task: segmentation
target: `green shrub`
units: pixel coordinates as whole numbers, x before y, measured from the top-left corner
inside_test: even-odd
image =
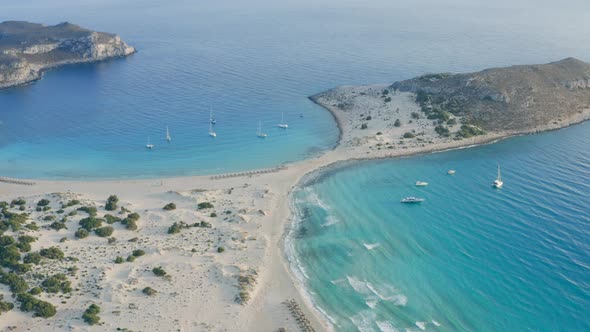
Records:
[[[420,119],[420,113],[416,112],[412,112],[411,115],[412,119]]]
[[[117,209],[117,204],[119,200],[117,196],[116,195],[112,195],[110,196],[109,196],[105,205],[105,210],[109,211],[113,211]]]
[[[14,265],[19,263],[20,257],[20,253],[18,249],[14,246],[7,246],[5,247],[0,247],[0,265],[7,267],[10,267]]]
[[[451,126],[456,124],[457,122],[456,118],[451,118],[453,119],[449,119],[447,122],[447,125]]]
[[[165,270],[163,268],[159,267],[154,267],[156,268],[153,268],[152,272],[157,276],[165,276],[167,274]]]
[[[128,262],[132,262],[134,261],[136,257],[132,255],[129,255],[126,260]]]
[[[134,221],[138,221],[140,219],[140,215],[139,214],[134,212],[135,213],[128,214],[127,218]]]
[[[462,125],[460,129],[457,133],[457,137],[469,138],[473,136],[484,135],[485,133],[483,130],[478,127],[470,125]]]
[[[35,222],[32,222],[24,226],[28,229],[35,231],[39,230],[39,228]]]
[[[25,205],[26,203],[26,201],[24,199],[20,198],[21,199],[16,199],[11,202],[11,206],[18,205]]]
[[[67,229],[67,227],[65,223],[57,221],[56,221],[51,224],[50,225],[49,227],[57,231],[61,230],[62,229]]]
[[[66,275],[62,273],[58,273],[44,280],[41,285],[47,293],[56,293],[60,292],[67,293],[71,292],[71,283],[67,279]]]
[[[360,128],[363,129],[363,130],[368,128],[368,127],[367,123],[363,123]]]
[[[207,202],[203,202],[198,204],[198,208],[199,210],[204,209],[212,208],[214,207],[211,203]]]
[[[394,126],[396,127],[400,127],[401,125],[401,121],[398,119],[396,119],[395,123],[394,121]]]
[[[93,217],[88,217],[80,220],[79,223],[80,226],[88,231],[90,231],[95,228],[101,227],[102,225],[102,219],[97,218]]]
[[[76,199],[72,200],[70,200],[65,206],[65,207],[69,207],[80,204],[80,201]]]
[[[368,116],[364,119],[367,121],[373,120],[372,119],[372,117],[370,116]]]
[[[133,256],[138,257],[145,255],[145,251],[140,249],[137,249],[132,252],[132,254]]]
[[[99,323],[100,322],[100,318],[97,313],[100,313],[100,307],[95,304],[93,304],[89,306],[89,308],[83,313],[82,317],[85,322],[90,325],[94,325]]]
[[[14,306],[12,303],[3,301],[3,295],[0,294],[0,315],[4,312],[6,312],[11,310],[15,307]]]
[[[4,235],[2,236],[0,236],[0,246],[8,246],[14,244],[15,242],[14,238],[12,236]]]
[[[132,219],[127,218],[123,220],[122,219],[122,224],[124,224],[128,230],[137,230],[138,227],[136,221]]]
[[[19,251],[23,253],[28,252],[32,249],[30,244],[27,242],[18,242],[15,246],[17,247]]]
[[[27,208],[24,206],[19,206],[19,210],[22,211],[23,211]]]
[[[18,239],[19,242],[28,243],[32,243],[36,241],[37,239],[35,237],[27,235],[21,235],[23,236],[19,236]]]
[[[25,292],[29,287],[28,283],[21,277],[16,274],[11,272],[7,273],[0,270],[0,283],[4,284],[9,286],[11,292],[15,294]]]
[[[93,217],[96,216],[97,212],[97,208],[93,206],[84,206],[77,209],[79,211],[86,212],[89,216]]]
[[[121,256],[117,256],[115,260],[113,261],[117,264],[120,264],[124,262],[124,260]]]
[[[56,219],[57,218],[53,215],[48,215],[44,217],[43,220],[46,221],[51,221]]]
[[[442,125],[439,125],[435,127],[435,132],[441,136],[446,137],[450,136],[450,132],[448,128]]]
[[[157,292],[157,291],[150,287],[146,287],[141,291],[145,294],[149,296],[152,296],[156,294]]]
[[[411,132],[406,132],[405,134],[404,132],[403,138],[413,138],[416,136]]]
[[[51,247],[46,249],[41,249],[39,253],[43,257],[50,259],[63,259],[64,255],[64,254],[59,248],[55,247]]]
[[[217,248],[217,252],[219,253],[223,253],[225,250],[226,249],[222,246],[221,246]]]
[[[163,210],[169,211],[171,210],[175,210],[176,208],[176,207],[175,203],[170,203],[166,205],[163,208]]]
[[[181,227],[176,221],[174,224],[170,226],[168,230],[168,234],[175,234],[180,232],[181,228]]]
[[[38,201],[37,206],[45,206],[49,205],[50,201],[46,199],[40,199],[42,200]]]
[[[47,302],[39,300],[27,293],[20,293],[17,297],[17,301],[21,303],[20,309],[25,312],[34,311],[34,317],[39,317],[48,318],[53,316],[56,314],[56,310],[54,306]]]
[[[39,264],[42,258],[42,256],[38,253],[30,253],[26,255],[25,255],[23,259],[23,262],[27,264]]]
[[[384,103],[385,101],[386,103],[391,102],[392,98],[391,97],[387,97],[384,99]]]
[[[214,212],[213,211],[210,215],[211,218],[213,218],[217,217],[217,214]]]
[[[14,272],[15,273],[21,275],[31,271],[31,265],[29,264],[14,264],[13,266],[12,264],[12,268]]]
[[[81,239],[86,238],[89,234],[89,232],[85,229],[81,228],[77,230],[74,235],[78,238]]]
[[[100,237],[108,237],[112,234],[114,230],[113,227],[107,226],[103,227],[97,228],[94,230],[96,234],[97,235]]]
[[[42,288],[40,287],[34,287],[29,290],[29,294],[33,295],[37,295],[41,293],[42,292]]]
[[[116,217],[109,214],[105,214],[103,218],[104,218],[107,224],[111,224],[122,221],[121,220],[121,218]]]

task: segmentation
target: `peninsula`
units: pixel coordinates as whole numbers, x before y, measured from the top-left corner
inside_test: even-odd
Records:
[[[312,173],[355,159],[385,158],[450,149],[491,142],[512,135],[561,128],[590,118],[590,65],[576,59],[567,59],[550,64],[493,69],[471,74],[446,74],[428,75],[391,84],[341,87],[309,97],[333,113],[341,130],[340,145],[316,158],[300,161],[275,169],[220,176],[195,176],[162,179],[99,181],[35,181],[34,185],[0,182],[2,265],[0,297],[3,323],[15,329],[79,330],[100,324],[92,330],[233,331],[309,331],[330,330],[330,324],[313,304],[295,273],[297,264],[291,255],[290,245],[295,221],[291,192]]]
[[[102,61],[107,59],[126,56],[135,52],[134,48],[128,45],[117,35],[108,33],[92,31],[70,23],[61,23],[54,26],[48,26],[40,24],[18,21],[7,21],[0,23],[0,89],[25,84],[40,79],[44,70],[68,64]]]

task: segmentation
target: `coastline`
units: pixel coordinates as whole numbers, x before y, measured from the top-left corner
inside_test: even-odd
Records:
[[[590,110],[583,111],[576,117],[542,127],[512,132],[497,132],[462,140],[439,141],[425,146],[416,145],[391,151],[370,149],[371,140],[355,146],[347,145],[355,134],[372,136],[372,133],[358,129],[359,121],[356,113],[346,113],[310,98],[312,101],[329,111],[335,119],[340,132],[338,143],[334,148],[316,157],[291,163],[276,172],[249,174],[242,176],[219,178],[208,175],[157,179],[90,181],[59,181],[37,180],[34,186],[5,183],[0,184],[8,190],[0,194],[1,199],[36,196],[55,192],[78,193],[97,201],[113,193],[132,202],[135,206],[153,214],[151,206],[162,206],[164,202],[171,200],[168,193],[189,191],[193,188],[202,188],[211,193],[211,197],[219,199],[226,197],[218,192],[240,187],[247,188],[256,187],[255,191],[246,191],[246,195],[255,196],[253,206],[263,206],[264,214],[253,217],[245,224],[249,232],[264,240],[259,249],[263,251],[259,259],[249,264],[259,268],[257,285],[252,292],[252,301],[245,306],[227,303],[227,299],[208,299],[208,305],[216,311],[227,311],[213,315],[216,321],[221,321],[229,315],[234,320],[220,326],[228,330],[239,330],[247,326],[249,330],[273,330],[293,323],[293,318],[286,309],[284,301],[294,299],[304,305],[303,310],[317,330],[332,330],[329,318],[316,305],[293,266],[296,262],[289,247],[292,233],[296,230],[298,217],[294,205],[293,193],[302,188],[313,178],[335,169],[363,161],[396,158],[474,147],[484,144],[491,144],[510,137],[561,129],[590,119]],[[240,266],[235,260],[221,259],[211,266]],[[199,310],[199,303],[194,303],[189,311],[180,315],[187,320],[193,319],[191,310]],[[23,317],[11,315],[7,321],[15,322]],[[401,95],[399,103],[406,103],[406,95]],[[215,284],[218,280],[212,279],[209,284]],[[225,285],[225,291],[234,287]],[[245,253],[249,253],[254,249],[246,249]],[[235,230],[236,226],[226,226]]]

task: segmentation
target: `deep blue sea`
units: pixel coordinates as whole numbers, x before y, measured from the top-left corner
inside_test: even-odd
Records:
[[[360,162],[317,176],[294,194],[300,223],[290,243],[300,266],[298,273],[316,303],[332,322],[337,331],[454,331],[590,331],[589,309],[590,305],[590,122],[551,133],[513,138],[494,144],[467,149],[400,159]],[[501,164],[504,187],[498,190],[490,186],[496,175],[496,163]],[[401,204],[400,200],[407,196],[426,198],[420,205]],[[430,182],[427,187],[415,187],[416,180]],[[449,169],[457,170],[455,175],[446,175]]]
[[[272,166],[309,157],[331,148],[337,141],[338,131],[331,115],[308,100],[307,96],[338,85],[390,82],[428,72],[480,70],[487,67],[552,61],[571,56],[590,60],[590,34],[573,32],[590,30],[590,3],[578,1],[556,4],[552,1],[530,1],[416,0],[408,1],[370,0],[227,1],[133,0],[30,0],[14,1],[0,0],[0,20],[26,20],[50,24],[68,21],[99,31],[115,32],[140,51],[131,57],[92,65],[75,65],[47,72],[43,80],[30,85],[0,92],[0,176],[61,179],[142,178],[216,173]],[[217,117],[216,140],[208,136],[209,107]],[[255,136],[259,120],[269,136],[265,141]],[[284,131],[277,127],[282,111],[290,128]],[[164,139],[167,125],[174,141],[168,145]],[[150,151],[145,148],[148,137],[156,147]]]

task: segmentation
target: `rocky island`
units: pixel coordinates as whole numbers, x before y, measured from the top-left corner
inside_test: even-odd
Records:
[[[539,65],[520,65],[503,68],[493,68],[474,73],[458,74],[429,74],[391,84],[364,86],[348,86],[340,87],[309,97],[313,101],[331,111],[342,127],[351,126],[358,129],[357,134],[340,143],[353,147],[368,146],[376,152],[379,156],[398,155],[399,148],[406,150],[437,150],[492,141],[504,137],[560,128],[590,119],[590,64],[574,58],[568,58],[560,61]],[[357,118],[352,121],[353,113]]]
[[[0,23],[0,89],[25,84],[41,78],[44,70],[62,65],[78,63],[92,62],[130,55],[135,52],[135,48],[128,45],[116,34],[92,31],[70,23],[61,23],[54,26],[48,26],[40,24],[18,21],[8,21]]]

